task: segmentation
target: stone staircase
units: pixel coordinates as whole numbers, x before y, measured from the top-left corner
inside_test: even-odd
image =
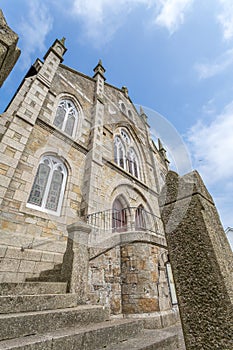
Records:
[[[61,276],[62,264],[56,264],[53,269],[47,270],[42,271],[38,277],[35,277],[27,278],[26,281],[33,282],[63,282]]]
[[[66,293],[66,283],[58,282],[27,282],[23,283],[0,283],[0,350],[6,350],[10,349],[21,350],[94,350],[116,350],[147,349],[169,350],[184,349],[179,347],[179,343],[177,334],[179,330],[179,326],[174,326],[162,329],[145,329],[145,323],[143,319],[136,319],[110,318],[109,309],[98,305],[78,305],[78,295]]]

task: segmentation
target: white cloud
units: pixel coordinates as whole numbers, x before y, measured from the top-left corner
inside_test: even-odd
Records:
[[[225,107],[222,113],[215,118],[208,126],[202,121],[197,122],[190,130],[188,135],[188,139],[195,162],[206,181],[210,184],[216,183],[217,181],[224,180],[228,180],[232,182],[233,174],[233,164],[232,160],[233,148],[233,139],[232,135],[233,125],[233,101]]]
[[[232,38],[233,36],[233,1],[231,0],[219,0],[219,2],[221,6],[221,11],[217,18],[219,22],[222,27],[223,31],[223,36],[225,40],[228,40]]]
[[[200,79],[205,79],[214,76],[223,72],[230,66],[233,64],[233,49],[229,49],[221,55],[220,56],[216,58],[214,62],[204,63],[196,63],[194,67],[197,72]]]
[[[73,7],[71,12],[73,16],[76,16],[83,21],[85,31],[85,35],[86,35],[90,38],[99,40],[98,45],[100,42],[104,43],[111,39],[113,35],[123,23],[127,16],[135,7],[139,5],[143,5],[147,7],[151,6],[153,2],[152,0],[117,0],[119,1],[111,0],[75,0],[73,3]]]
[[[140,5],[147,9],[151,10],[148,14],[148,22],[150,21],[159,26],[165,27],[172,34],[184,21],[184,15],[194,0],[117,0],[119,1],[111,0],[74,0],[72,8],[70,12],[73,16],[75,16],[83,22],[86,37],[99,40],[99,43],[107,42],[124,22],[129,14]]]
[[[23,68],[28,67],[31,63],[31,56],[37,49],[41,52],[44,52],[46,50],[45,39],[47,35],[50,31],[52,27],[53,20],[46,6],[44,6],[41,2],[37,1],[29,2],[29,10],[28,14],[24,17],[20,24],[19,29],[19,35],[21,39],[21,46],[22,52],[21,57]]]
[[[233,101],[226,106],[221,114],[217,116],[207,125],[204,121],[200,121],[191,128],[187,136],[188,143],[192,156],[193,154],[195,168],[199,171],[203,179],[214,199],[220,215],[224,227],[233,226],[232,215],[232,200],[233,178],[233,164],[232,160],[233,148],[233,140],[232,136],[233,124]]]
[[[207,115],[213,115],[216,111],[215,101],[214,99],[210,99],[210,101],[209,99],[205,105],[203,105],[202,110],[203,113]]]
[[[160,12],[157,16],[155,20],[155,23],[160,26],[164,27],[172,34],[178,29],[180,25],[182,25],[184,21],[184,17],[185,13],[189,10],[193,2],[193,0],[160,0],[161,6]]]

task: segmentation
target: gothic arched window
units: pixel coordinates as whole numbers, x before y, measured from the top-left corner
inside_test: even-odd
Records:
[[[127,132],[123,129],[120,130],[120,135],[115,136],[114,143],[114,160],[116,164],[126,170],[134,176],[138,178],[140,178],[139,164],[138,158],[135,151],[133,147],[133,143]]]
[[[62,201],[64,194],[67,175],[67,171],[65,166],[61,160],[53,156],[43,156],[39,164],[27,205],[28,207],[42,211],[49,212],[59,215],[61,209]]]
[[[128,151],[127,155],[128,167],[129,172],[134,176],[138,178],[139,176],[138,162],[136,154],[133,148],[130,148]]]
[[[124,103],[121,101],[120,102],[120,106],[121,110],[125,115],[127,112],[126,107]]]
[[[118,136],[116,136],[114,142],[114,160],[118,165],[119,166],[125,169],[126,167],[125,150],[125,149],[122,142],[120,137]]]
[[[131,119],[133,119],[133,115],[131,111],[132,110],[128,110],[128,117]]]
[[[130,142],[130,138],[127,133],[124,129],[121,129],[121,136],[124,142],[129,145],[131,141]]]
[[[74,136],[77,128],[78,118],[78,114],[77,110],[75,106],[71,100],[68,100],[64,99],[66,100],[61,100],[59,104],[57,109],[56,114],[54,121],[54,125],[63,131],[67,134],[71,136]]]

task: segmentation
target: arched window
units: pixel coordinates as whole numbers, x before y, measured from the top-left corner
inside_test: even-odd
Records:
[[[114,160],[118,165],[119,166],[125,169],[126,167],[125,150],[125,149],[122,142],[120,137],[118,136],[116,136],[114,142]]]
[[[75,106],[71,100],[61,100],[59,104],[57,109],[56,114],[54,121],[54,125],[63,131],[67,134],[71,136],[74,136],[77,128],[78,118],[78,114],[77,110]]]
[[[39,164],[30,195],[28,201],[27,206],[35,209],[59,215],[61,209],[62,201],[64,194],[67,175],[67,171],[65,166],[61,160],[55,157],[51,156],[43,156]]]
[[[128,151],[127,155],[128,167],[129,172],[134,176],[138,178],[139,177],[139,173],[138,162],[137,157],[133,148],[130,148]]]
[[[146,214],[144,209],[142,205],[138,206],[140,207],[137,207],[135,214],[135,229],[138,230],[145,230],[146,228]]]
[[[127,219],[126,210],[123,206],[119,199],[118,198],[114,201],[112,209],[112,231],[115,232],[122,232],[126,231],[127,227]]]
[[[128,117],[131,119],[133,119],[133,115],[131,110],[128,110]]]
[[[120,102],[120,106],[121,110],[125,115],[127,112],[126,107],[124,103],[121,101]]]
[[[123,129],[120,130],[120,135],[116,135],[114,139],[114,160],[116,164],[126,170],[134,176],[140,179],[139,164],[138,158],[134,149],[132,146],[134,145],[132,141],[127,132]]]
[[[121,129],[121,136],[124,142],[129,145],[131,141],[130,138],[127,133],[124,129]]]

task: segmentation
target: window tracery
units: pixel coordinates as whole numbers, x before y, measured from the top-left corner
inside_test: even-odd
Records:
[[[134,149],[134,146],[132,141],[127,132],[123,129],[120,130],[120,135],[116,135],[114,141],[114,160],[116,164],[126,170],[134,176],[140,179],[139,164],[138,158]]]
[[[125,143],[130,144],[130,138],[127,133],[124,129],[121,129],[121,136]]]
[[[139,176],[138,166],[138,162],[137,157],[133,148],[130,148],[128,151],[127,155],[128,167],[130,173],[134,176],[138,178]]]
[[[125,149],[122,142],[121,138],[118,136],[116,136],[114,142],[114,160],[118,165],[119,166],[125,169],[126,168],[125,155]]]
[[[71,136],[74,136],[77,128],[78,118],[78,113],[76,108],[72,101],[67,99],[63,99],[65,100],[61,100],[59,104],[57,109],[56,114],[54,121],[54,125],[63,131],[67,134]]]
[[[59,215],[64,194],[67,175],[67,171],[65,166],[61,160],[55,157],[51,156],[43,156],[39,164],[32,188],[30,194],[28,201],[27,206],[41,211],[56,213]]]

